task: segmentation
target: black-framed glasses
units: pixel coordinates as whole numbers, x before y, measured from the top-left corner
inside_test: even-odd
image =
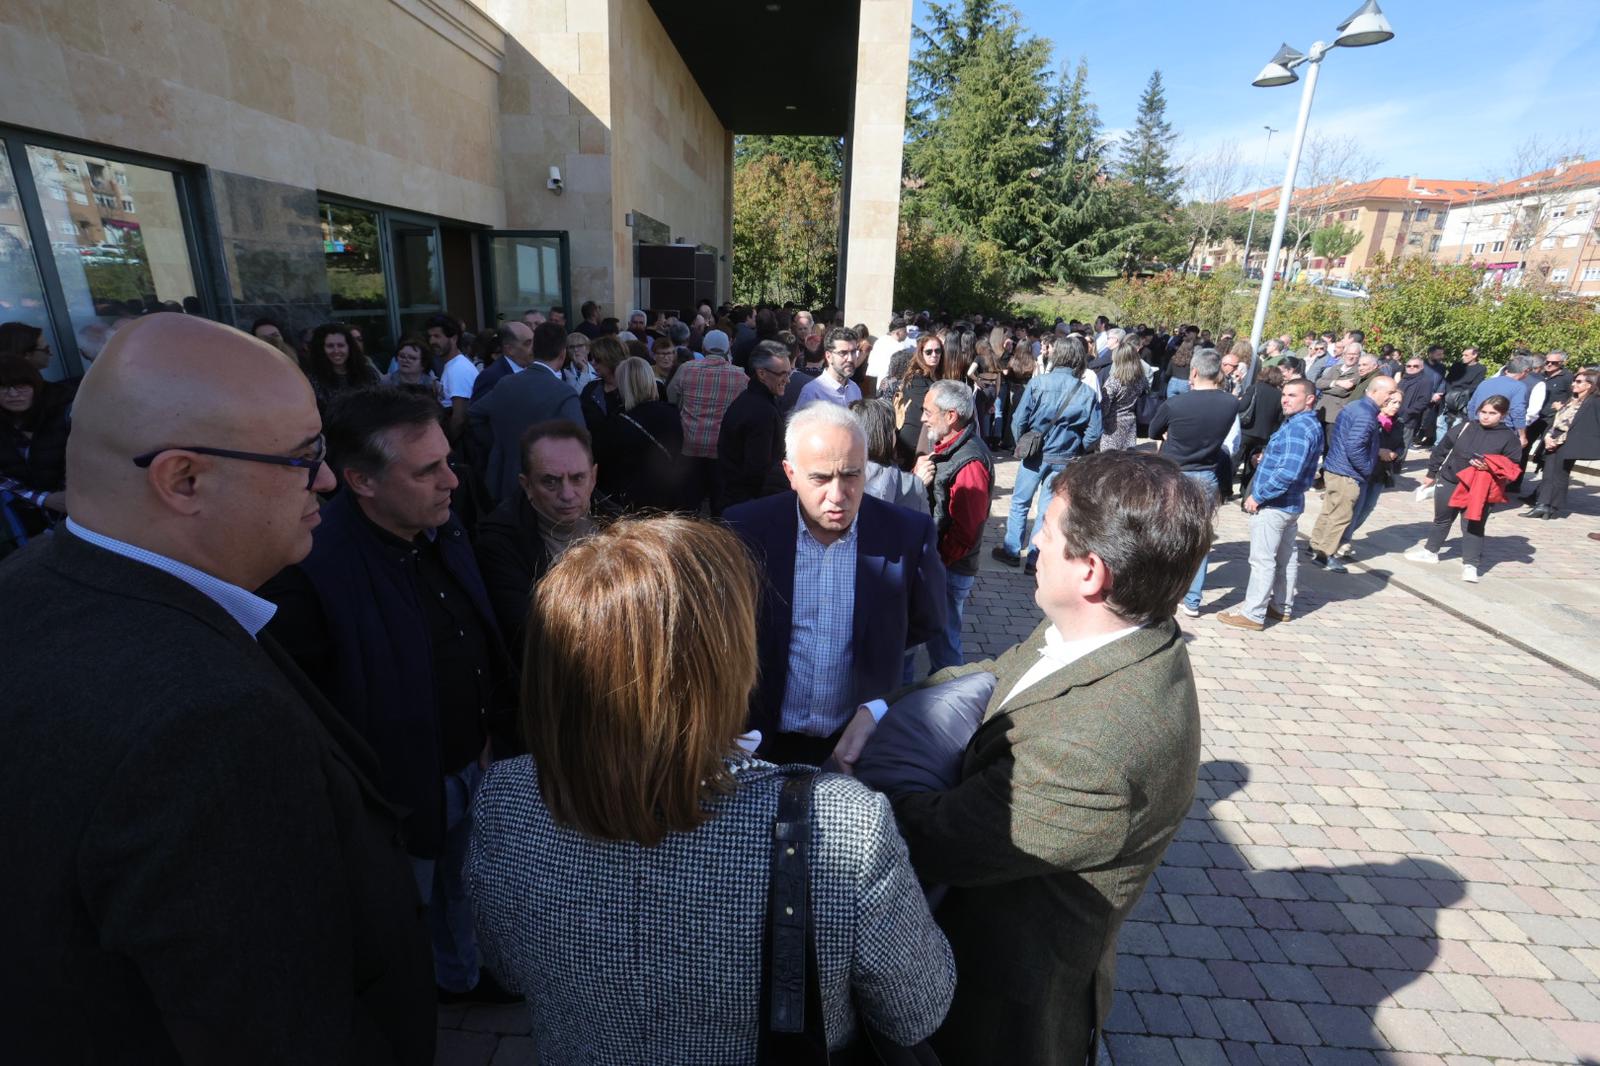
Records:
[[[324,436],[319,434],[313,443],[314,453],[308,457],[282,456],[200,446],[169,446],[136,456],[131,461],[141,469],[148,468],[159,455],[169,451],[188,451],[196,454],[303,469],[308,470],[307,491],[313,491],[321,467],[326,459],[326,444]]]

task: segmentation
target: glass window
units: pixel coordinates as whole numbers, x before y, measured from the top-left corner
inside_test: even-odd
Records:
[[[1505,244],[1504,240],[1494,241],[1492,250],[1495,252],[1500,252],[1504,250]]]
[[[318,205],[322,223],[324,252],[334,317],[360,329],[364,348],[369,355],[389,352],[394,340],[390,337],[386,283],[384,278],[377,212],[357,207],[323,202]]]
[[[526,309],[541,309],[568,304],[562,289],[560,238],[553,236],[497,236],[490,241],[494,292],[494,310],[505,318],[519,318]]]
[[[443,312],[443,290],[439,252],[439,236],[437,226],[391,219],[390,238],[394,256],[394,272],[397,307],[402,333],[421,333],[428,318]]]
[[[1569,268],[1560,268],[1552,271],[1550,275],[1550,281],[1558,283],[1568,281],[1569,275]]]
[[[1582,276],[1582,281],[1600,281],[1600,267],[1589,267],[1583,269]]]
[[[49,350],[49,364],[44,369],[45,376],[58,381],[64,374],[59,346],[55,344],[42,285],[14,180],[4,148],[4,142],[0,140],[0,322],[20,322],[45,329],[43,340]],[[41,361],[46,352],[29,353]]]
[[[50,244],[82,361],[86,364],[98,355],[118,321],[152,310],[200,311],[175,174],[168,171],[129,164],[113,164],[90,155],[31,145],[26,149],[37,187],[59,186],[74,194],[70,203],[53,195],[38,198],[44,217],[59,237]],[[123,203],[137,205],[137,212],[123,208]]]

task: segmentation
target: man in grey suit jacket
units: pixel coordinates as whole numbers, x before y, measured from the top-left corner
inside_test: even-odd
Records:
[[[979,670],[999,678],[983,721],[964,751],[961,782],[946,792],[909,792],[891,797],[919,878],[951,887],[936,916],[955,950],[959,978],[955,1001],[933,1044],[947,1062],[1011,1062],[1055,1066],[1093,1062],[1096,1038],[1111,1005],[1117,933],[1181,824],[1193,798],[1200,751],[1200,722],[1191,666],[1173,613],[1210,542],[1212,505],[1173,463],[1154,455],[1123,451],[1089,455],[1064,468],[1034,539],[1039,552],[1036,600],[1047,618],[1028,640],[993,661],[952,668],[929,678],[930,685]],[[848,769],[885,706],[862,707],[835,755]]]
[[[473,403],[469,413],[469,433],[480,456],[486,457],[485,482],[498,501],[518,492],[517,478],[521,464],[521,436],[530,425],[554,419],[564,419],[579,425],[585,424],[578,393],[560,377],[566,358],[566,333],[563,327],[546,321],[533,330],[533,364],[525,371],[502,379],[494,388]]]
[[[266,343],[199,317],[156,313],[119,330],[82,383],[67,453],[70,520],[0,566],[0,806],[13,814],[0,841],[7,891],[0,913],[0,1020],[7,1061],[66,1063],[432,1063],[436,1013],[428,941],[396,814],[377,791],[378,759],[261,630],[275,609],[250,591],[310,550],[320,491],[332,490],[311,388],[294,365]]]

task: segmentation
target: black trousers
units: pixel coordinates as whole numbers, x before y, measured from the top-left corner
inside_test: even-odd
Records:
[[[1013,414],[1020,403],[1025,383],[1006,380],[1003,384],[1002,394],[1001,417],[1003,421],[1000,436],[1002,448],[1006,450],[1014,449],[1015,444],[1011,427]]]
[[[1462,535],[1462,557],[1464,564],[1476,567],[1481,559],[1488,513],[1487,508],[1483,518],[1476,521],[1467,519],[1465,509],[1450,506],[1449,501],[1457,486],[1455,482],[1439,481],[1434,490],[1435,516],[1434,523],[1426,542],[1427,549],[1437,553],[1447,538],[1457,515],[1461,515]]]
[[[1543,476],[1539,484],[1537,496],[1537,504],[1563,513],[1567,508],[1567,498],[1571,472],[1578,459],[1561,459],[1558,453],[1548,457],[1544,462]]]

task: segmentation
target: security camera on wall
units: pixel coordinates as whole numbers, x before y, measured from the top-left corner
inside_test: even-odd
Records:
[[[549,169],[549,177],[547,183],[547,188],[558,195],[562,193],[564,189],[564,185],[559,166],[551,166]]]

